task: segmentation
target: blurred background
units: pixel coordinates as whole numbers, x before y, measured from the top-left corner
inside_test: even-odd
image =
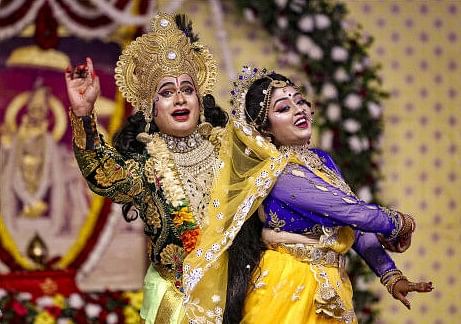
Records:
[[[454,0],[349,0],[345,1],[305,0],[174,0],[170,1],[130,0],[0,0],[0,184],[0,296],[1,322],[52,322],[70,319],[74,322],[139,322],[138,312],[142,298],[140,290],[147,263],[142,222],[124,223],[119,206],[89,192],[73,157],[63,70],[68,66],[83,63],[86,56],[92,57],[102,84],[102,93],[96,105],[100,130],[109,140],[132,110],[117,92],[112,73],[119,55],[128,42],[149,29],[149,19],[158,11],[187,13],[202,41],[209,46],[219,63],[219,83],[214,93],[219,105],[229,110],[231,83],[243,65],[256,65],[281,72],[302,86],[316,104],[314,145],[332,153],[355,191],[363,200],[378,202],[414,215],[417,222],[417,230],[410,249],[402,255],[392,255],[408,279],[432,281],[436,288],[431,294],[411,295],[412,311],[392,298],[367,269],[351,255],[349,273],[355,286],[356,310],[362,323],[455,323],[461,321],[461,282],[457,275],[461,268],[461,201],[461,87],[461,2]]]

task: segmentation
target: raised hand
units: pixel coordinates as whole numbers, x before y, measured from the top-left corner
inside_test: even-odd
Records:
[[[86,58],[86,62],[74,68],[70,66],[66,69],[65,76],[68,96],[73,113],[77,116],[91,115],[96,100],[100,93],[100,86],[99,79],[95,73],[92,60],[90,58]]]
[[[409,310],[411,307],[410,302],[406,297],[409,292],[416,292],[423,293],[430,292],[435,288],[432,286],[432,282],[419,282],[415,283],[407,280],[408,279],[403,279],[396,282],[392,290],[392,295],[395,299],[400,300]]]

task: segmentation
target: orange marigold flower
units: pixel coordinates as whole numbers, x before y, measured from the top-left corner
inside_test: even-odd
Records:
[[[185,232],[181,237],[183,244],[186,253],[190,253],[195,247],[200,232],[199,228],[191,230]]]
[[[188,207],[183,207],[178,211],[174,212],[175,217],[174,215],[173,221],[175,226],[179,226],[184,222],[194,223],[194,218],[192,213],[190,212]]]

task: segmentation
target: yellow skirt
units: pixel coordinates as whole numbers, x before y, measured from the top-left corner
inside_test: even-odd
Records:
[[[267,250],[262,257],[259,276],[254,279],[254,287],[247,296],[245,304],[242,323],[249,324],[256,323],[260,324],[269,323],[283,324],[310,323],[322,324],[357,323],[352,304],[352,289],[349,279],[343,280],[340,275],[339,269],[334,267],[317,266],[304,262],[299,261],[293,256],[287,253],[271,250]],[[334,288],[333,293],[322,295],[321,291],[322,287]],[[329,309],[331,302],[336,304],[332,306],[337,310],[331,313]],[[344,310],[338,312],[338,308]]]

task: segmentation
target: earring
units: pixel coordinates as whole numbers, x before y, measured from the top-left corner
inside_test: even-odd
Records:
[[[200,123],[198,126],[198,131],[202,136],[207,137],[210,135],[213,128],[213,127],[210,122],[206,122],[206,119],[204,114],[204,110],[202,107],[200,110]]]
[[[149,105],[145,103],[143,103],[141,108],[143,112],[144,117],[146,122],[146,125],[144,131],[147,133],[149,133],[150,128],[150,124],[152,120],[152,110],[147,109],[148,106],[149,108]],[[155,110],[155,106],[154,104],[154,108]]]

